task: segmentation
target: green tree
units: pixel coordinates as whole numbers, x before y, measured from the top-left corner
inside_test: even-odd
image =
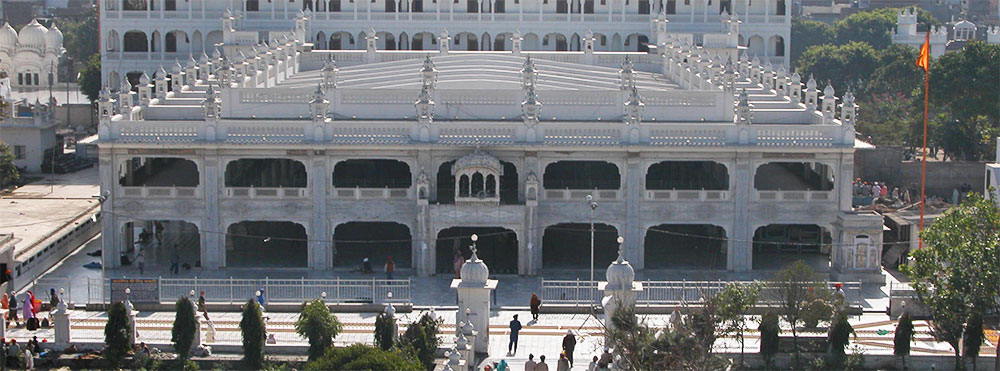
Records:
[[[833,26],[829,24],[817,21],[794,17],[791,23],[791,34],[795,36],[791,39],[790,50],[790,60],[793,65],[797,65],[797,61],[802,54],[811,46],[829,44],[836,42],[836,32]]]
[[[762,316],[758,329],[760,333],[760,351],[767,366],[773,366],[773,356],[779,352],[780,334],[779,318],[776,313],[769,311]]]
[[[619,357],[619,361],[624,369],[633,370],[702,369],[724,369],[729,366],[728,360],[712,352],[711,345],[714,341],[715,334],[709,334],[709,329],[714,328],[713,314],[698,310],[690,314],[686,320],[674,326],[660,330],[652,329],[635,315],[634,306],[619,305],[611,319],[611,325],[605,328],[609,346],[615,349]]]
[[[418,360],[414,359],[399,351],[390,351],[363,344],[354,344],[344,348],[331,348],[321,357],[306,364],[304,368],[307,371],[344,370],[369,370],[373,371],[384,370],[415,371],[421,371],[425,369]]]
[[[834,26],[838,42],[844,44],[854,41],[867,43],[877,49],[887,48],[891,42],[891,32],[895,27],[900,8],[882,8],[869,11],[855,13],[836,22]],[[929,11],[918,8],[918,31],[925,31],[929,26],[941,24]]]
[[[124,358],[133,349],[134,341],[130,335],[130,327],[129,320],[124,303],[119,301],[112,304],[108,311],[108,320],[104,330],[106,346],[103,351],[104,356],[113,368],[119,368]]]
[[[924,241],[924,248],[911,253],[912,263],[900,267],[909,278],[919,300],[928,310],[932,318],[932,333],[938,340],[948,342],[955,352],[956,368],[961,368],[959,340],[963,338],[966,323],[973,314],[985,312],[998,312],[1000,306],[995,299],[1000,292],[1000,210],[995,203],[976,193],[970,193],[962,204],[947,211],[920,234]]]
[[[78,21],[61,24],[60,27],[64,35],[64,46],[66,50],[66,54],[77,61],[87,61],[93,55],[98,54],[98,38],[94,35],[98,35],[97,12],[96,8],[91,8],[86,10],[84,16]]]
[[[101,66],[100,54],[95,54],[85,61],[82,71],[80,73],[80,78],[78,82],[80,90],[88,99],[92,103],[97,101],[102,87]]]
[[[744,336],[747,322],[745,316],[757,303],[760,295],[760,284],[756,282],[751,283],[729,282],[719,292],[712,296],[711,300],[716,301],[717,315],[720,321],[719,328],[720,336],[735,336],[740,344],[740,365],[744,365],[744,357],[745,343]]]
[[[989,143],[982,136],[995,136],[1000,125],[1000,66],[1000,45],[991,45],[973,39],[961,51],[949,52],[931,61],[930,80],[930,93],[931,115],[946,114],[947,121],[941,123],[954,140],[956,135],[963,146],[975,149],[958,157],[962,159],[976,160],[992,158],[993,151],[982,143]],[[961,127],[952,129],[952,125]]]
[[[412,352],[427,370],[433,370],[437,350],[440,345],[440,339],[437,337],[442,320],[436,319],[428,313],[424,313],[417,321],[410,324],[407,329],[399,340],[399,346],[403,349]]]
[[[322,356],[327,350],[333,346],[333,339],[342,331],[343,327],[336,316],[333,315],[322,299],[316,299],[308,303],[304,303],[298,319],[295,324],[296,331],[299,335],[308,339],[309,345],[309,360],[315,360]]]
[[[852,42],[842,45],[832,45],[828,44],[813,46],[806,50],[797,62],[800,73],[804,76],[814,76],[821,90],[829,82],[839,94],[845,92],[849,86],[854,87],[863,85],[871,75],[875,68],[878,61],[878,55],[871,45],[863,42]]]
[[[817,273],[803,261],[799,260],[777,271],[772,279],[772,285],[778,288],[776,292],[779,312],[786,322],[790,324],[792,328],[795,362],[796,368],[801,365],[800,351],[798,341],[797,325],[803,321],[803,316],[809,302],[819,296],[824,296],[820,292],[825,291],[825,283]]]
[[[4,142],[0,142],[0,189],[3,189],[7,185],[20,179],[20,174],[17,168],[14,164],[14,154],[11,146]]]
[[[194,339],[198,324],[195,315],[193,304],[187,297],[181,297],[175,304],[175,319],[171,333],[171,340],[180,360],[188,358]]]
[[[375,345],[383,350],[390,350],[393,346],[395,342],[397,334],[396,335],[397,327],[395,318],[387,313],[382,312],[376,317],[374,335]]]
[[[849,343],[851,335],[855,335],[855,331],[853,327],[849,322],[846,313],[841,312],[836,315],[828,335],[828,343],[832,356],[833,363],[838,366],[843,364],[845,357],[845,349]]]
[[[904,311],[898,319],[894,334],[894,347],[893,349],[894,355],[901,357],[904,370],[906,367],[906,356],[910,355],[911,343],[914,338],[914,328],[911,317],[908,311]]]
[[[249,368],[260,369],[264,361],[264,347],[267,335],[266,332],[266,325],[263,319],[260,307],[255,299],[251,298],[244,306],[242,315],[242,319],[239,325],[241,331],[244,356],[244,360]]]

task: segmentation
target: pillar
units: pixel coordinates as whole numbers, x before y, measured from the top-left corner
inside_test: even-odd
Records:
[[[626,244],[624,253],[626,259],[639,262],[636,267],[643,270],[642,254],[640,253],[642,237],[640,215],[640,200],[644,191],[642,188],[642,180],[644,177],[641,161],[638,153],[628,153],[623,171],[624,185],[625,189],[623,189],[626,203],[626,222],[624,227],[624,231],[620,231],[621,236],[625,238]]]
[[[309,266],[314,269],[326,269],[328,260],[327,254],[330,250],[326,241],[332,238],[332,232],[326,217],[326,201],[327,189],[330,184],[330,173],[327,169],[326,155],[324,153],[313,158],[311,170],[308,179],[312,184],[310,186],[310,196],[316,198],[320,201],[313,203],[312,214],[313,236],[309,240],[308,246]]]
[[[732,197],[734,204],[734,210],[733,227],[728,231],[727,269],[731,271],[748,271],[752,269],[752,246],[751,242],[753,234],[750,228],[748,211],[750,195],[753,190],[753,168],[748,152],[738,152],[736,158],[734,176],[731,177],[733,186],[732,191]]]
[[[223,183],[224,170],[220,170],[221,162],[217,155],[213,154],[204,157],[204,177],[203,186],[205,214],[205,219],[203,225],[206,230],[225,231],[227,226],[221,225],[219,213],[219,194],[225,190],[220,187]],[[217,233],[201,233],[202,246],[201,253],[202,266],[207,269],[215,269],[225,266],[224,237]]]
[[[461,268],[460,279],[453,279],[450,287],[458,292],[458,305],[459,311],[457,319],[464,320],[475,328],[482,329],[473,342],[473,348],[476,353],[488,353],[489,337],[490,299],[492,290],[496,289],[498,281],[488,279],[489,271],[484,262],[478,257],[473,244],[472,255]],[[468,312],[464,314],[460,308],[467,308]],[[474,244],[476,239],[475,234],[473,238]]]
[[[121,232],[118,227],[119,223],[113,213],[115,210],[114,206],[117,195],[113,193],[116,185],[117,185],[116,166],[112,166],[113,162],[113,156],[110,149],[106,148],[100,148],[99,175],[101,186],[101,196],[103,200],[101,203],[102,235],[102,263],[105,268],[116,268],[121,263],[118,258],[120,249],[118,245]]]

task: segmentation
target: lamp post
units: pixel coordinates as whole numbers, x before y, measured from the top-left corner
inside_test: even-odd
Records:
[[[595,212],[597,207],[597,203],[593,200],[593,196],[588,194],[586,198],[590,208],[590,284],[592,287],[594,280],[594,262],[595,240],[594,217]],[[593,299],[593,290],[591,290],[591,299]]]

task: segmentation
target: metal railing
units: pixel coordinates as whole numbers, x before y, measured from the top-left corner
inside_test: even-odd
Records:
[[[411,303],[411,279],[386,280],[382,279],[304,279],[248,279],[158,278],[158,302],[165,303],[172,302],[183,296],[189,296],[192,290],[197,294],[205,290],[206,301],[211,303],[238,304],[256,296],[257,290],[262,290],[267,303],[298,303],[323,297],[325,292],[325,303]],[[103,280],[98,278],[88,280],[88,303],[108,303],[110,299],[110,279]],[[387,297],[391,291],[392,299]]]
[[[720,291],[728,282],[724,281],[638,281],[642,283],[643,289],[637,298],[636,304],[640,306],[668,306],[696,304]],[[599,304],[604,294],[597,290],[597,283],[584,280],[568,281],[562,281],[542,280],[542,299],[544,303],[583,306]],[[769,306],[777,304],[780,300],[781,294],[781,287],[767,282],[761,282],[758,306]],[[842,287],[847,305],[854,307],[861,307],[863,299],[860,282],[843,282]],[[834,283],[826,283],[830,290],[834,290]]]

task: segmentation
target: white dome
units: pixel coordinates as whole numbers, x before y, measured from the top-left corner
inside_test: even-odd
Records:
[[[482,260],[478,258],[477,254],[474,251],[471,258],[463,264],[460,272],[460,276],[463,283],[480,284],[486,284],[489,274],[489,269]]]
[[[53,22],[52,26],[45,35],[45,44],[47,48],[52,49],[58,49],[62,48],[63,42],[63,35],[62,33]]]
[[[0,48],[15,48],[18,40],[18,34],[10,24],[5,22],[3,26],[0,29]]]
[[[628,262],[624,260],[620,252],[618,258],[618,259],[609,266],[606,272],[606,276],[609,289],[628,290],[632,289],[632,284],[634,280],[635,274],[633,267]]]
[[[32,20],[32,22],[23,27],[19,33],[17,41],[20,46],[45,48],[47,28],[38,23],[37,20]]]

